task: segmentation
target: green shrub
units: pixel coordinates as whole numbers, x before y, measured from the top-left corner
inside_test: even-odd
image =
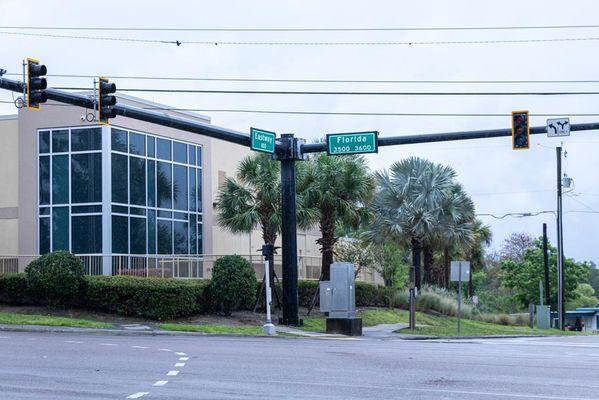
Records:
[[[34,302],[42,304],[61,305],[71,305],[76,303],[80,294],[83,282],[84,273],[84,269],[82,261],[71,253],[63,251],[58,251],[41,256],[29,264],[25,270],[27,277],[27,286]]]
[[[212,272],[212,277],[209,290],[211,298],[217,310],[222,311],[225,315],[229,316],[233,310],[242,309],[251,309],[256,298],[257,282],[255,273],[249,262],[241,256],[225,256],[218,259],[215,263]]]
[[[189,315],[206,310],[202,307],[206,303],[204,290],[209,283],[205,281],[193,281],[159,278],[146,278],[123,276],[93,276],[86,278],[86,307],[98,310],[117,313],[123,315],[140,317],[157,320],[166,320]]]
[[[28,294],[26,273],[7,273],[5,274],[0,274],[0,303],[15,305],[26,304],[30,302]]]

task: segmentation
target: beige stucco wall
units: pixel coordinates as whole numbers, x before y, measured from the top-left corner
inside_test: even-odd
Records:
[[[19,186],[18,175],[18,121],[16,116],[0,117],[0,230],[0,255],[12,255],[18,253],[18,217],[19,195],[18,190]]]

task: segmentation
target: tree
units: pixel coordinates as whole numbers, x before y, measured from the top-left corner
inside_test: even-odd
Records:
[[[471,272],[468,285],[468,295],[471,297],[474,293],[474,288],[472,278],[474,272],[480,271],[484,268],[485,260],[485,253],[484,249],[490,245],[492,240],[492,233],[490,228],[488,225],[484,225],[482,221],[477,218],[472,225],[472,242],[467,251],[466,252],[466,259],[470,260]]]
[[[593,288],[595,291],[595,293],[599,293],[599,270],[594,262],[591,261],[590,264],[591,264],[591,268],[589,276],[589,283]]]
[[[330,280],[330,266],[334,258],[334,246],[338,239],[335,234],[336,221],[342,221],[345,226],[358,227],[360,223],[369,217],[369,212],[365,205],[371,200],[376,182],[369,172],[365,159],[360,156],[329,156],[325,154],[318,154],[305,163],[305,175],[299,181],[299,185],[304,194],[305,206],[311,208],[317,215],[321,238],[316,241],[321,246],[322,260],[322,269],[321,275],[323,280]]]
[[[503,259],[509,259],[517,262],[521,262],[523,260],[525,252],[529,249],[534,247],[534,240],[532,236],[526,233],[512,233],[509,237],[505,239],[501,249],[500,250],[500,257]]]
[[[597,307],[599,301],[595,295],[595,291],[593,287],[587,283],[582,283],[577,286],[575,293],[576,297],[572,300],[566,303],[566,310],[575,310],[576,308],[593,307]]]
[[[502,272],[500,278],[503,285],[514,290],[514,296],[522,307],[527,307],[529,303],[537,303],[539,299],[539,281],[544,279],[543,247],[541,238],[533,241],[533,247],[526,250],[522,257],[522,261],[506,258],[502,260],[501,265]],[[586,262],[576,262],[572,259],[565,259],[564,274],[564,294],[566,302],[575,299],[578,295],[576,291],[578,284],[587,282],[590,268],[590,264]],[[552,307],[557,307],[557,251],[555,247],[548,245],[551,294],[550,298]]]
[[[335,246],[335,260],[342,262],[348,262],[353,264],[355,269],[355,275],[357,276],[364,269],[370,269],[374,268],[376,260],[375,257],[375,250],[373,244],[354,238],[343,238],[338,241]]]
[[[401,244],[411,246],[413,261],[413,267],[412,278],[417,288],[421,288],[420,257],[424,240],[436,237],[439,233],[439,227],[443,209],[455,189],[455,171],[450,167],[439,165],[417,157],[410,158],[394,163],[390,169],[377,173],[377,178],[379,185],[373,204],[375,219],[369,234],[372,238],[387,238]]]
[[[280,166],[278,162],[272,160],[270,155],[257,153],[243,159],[237,168],[236,179],[227,178],[218,193],[216,204],[218,222],[225,228],[234,233],[250,233],[259,226],[262,231],[262,236],[264,243],[274,245],[281,228],[281,199]],[[298,193],[297,217],[300,228],[307,228],[314,222],[315,214],[303,206],[301,193]],[[274,268],[270,267],[270,274],[271,282],[274,282]],[[302,167],[298,165],[298,177],[303,177],[303,171]],[[272,258],[269,265],[273,266]]]
[[[393,242],[388,242],[376,247],[378,248],[375,254],[377,260],[375,268],[383,278],[385,286],[390,287],[404,288],[408,282],[408,272],[409,268],[408,263],[408,252]]]

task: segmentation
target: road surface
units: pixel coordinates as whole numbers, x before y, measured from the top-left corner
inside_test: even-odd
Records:
[[[174,336],[164,337],[58,333],[0,332],[0,398],[9,400],[32,399],[194,399],[515,399],[599,399],[599,337],[527,338],[448,341],[359,340]]]

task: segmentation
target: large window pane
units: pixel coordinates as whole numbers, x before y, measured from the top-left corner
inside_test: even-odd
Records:
[[[156,254],[156,213],[153,209],[148,209],[147,221],[148,227],[147,229],[148,233],[148,254]]]
[[[112,146],[112,150],[123,152],[127,152],[128,143],[127,138],[127,132],[119,129],[112,128],[111,130]]]
[[[198,170],[197,183],[197,208],[198,212],[202,212],[202,175],[203,169],[199,169],[201,170]]]
[[[191,165],[195,165],[196,163],[196,147],[192,145],[189,145],[188,148],[188,163]]]
[[[57,131],[52,131],[52,152],[56,153],[57,152],[69,152],[69,145],[68,130],[59,130]]]
[[[188,194],[187,167],[182,166],[178,165],[173,165],[173,196],[175,204],[175,209],[180,210],[187,210]]]
[[[174,254],[188,254],[188,242],[189,238],[188,227],[188,223],[184,222],[174,221]]]
[[[69,250],[69,211],[68,207],[54,207],[52,210],[52,251],[63,250]]]
[[[194,214],[190,214],[190,221],[189,225],[190,229],[189,235],[190,239],[190,254],[197,254],[197,234],[196,215]]]
[[[71,130],[71,151],[80,151],[97,150],[101,150],[102,146],[101,128],[86,128],[84,129],[75,129]]]
[[[157,162],[157,202],[159,208],[165,208],[169,209],[172,208],[172,195],[173,191],[172,172],[171,170],[172,164],[165,162]]]
[[[116,216],[112,215],[112,252],[118,254],[128,254],[129,250],[128,245],[128,217],[120,216]]]
[[[41,156],[39,159],[39,204],[42,205],[50,204],[50,156]]]
[[[151,160],[147,160],[147,202],[149,207],[156,207],[156,180],[155,161]]]
[[[196,183],[197,178],[196,173],[196,169],[194,168],[189,168],[189,210],[191,211],[195,211],[197,210],[196,206],[197,202]]]
[[[130,244],[131,242],[130,251],[131,254],[146,254],[146,219],[142,218],[130,217]]]
[[[69,202],[69,194],[68,173],[69,175],[68,166],[68,155],[61,155],[57,156],[52,156],[52,204],[65,204]]]
[[[164,220],[158,220],[157,222],[158,254],[172,254],[172,221]]]
[[[202,225],[200,222],[198,225],[197,235],[198,239],[198,254],[203,254],[203,236]]]
[[[203,165],[202,164],[202,147],[198,146],[197,149],[196,165],[199,166]]]
[[[102,157],[101,153],[87,153],[85,154],[73,154],[71,157],[71,177],[72,181],[71,190],[71,203],[102,202]]]
[[[40,131],[39,134],[39,147],[38,149],[40,154],[45,153],[49,153],[50,151],[50,132],[48,131]]]
[[[171,141],[169,140],[157,138],[157,158],[165,160],[171,160]]]
[[[76,254],[98,254],[102,253],[102,215],[95,215],[93,216],[73,216],[71,225],[72,233],[72,252]]]
[[[177,142],[173,142],[173,161],[179,162],[182,163],[187,163],[187,145],[183,143]]]
[[[39,218],[39,253],[40,255],[48,253],[51,251],[50,246],[50,218],[47,217],[43,218]]]
[[[155,138],[150,136],[147,136],[147,156],[150,157],[155,157],[155,147],[156,145]]]
[[[135,205],[146,205],[145,199],[146,185],[145,172],[145,160],[140,158],[134,157],[129,157],[130,171],[129,169],[130,187],[130,204]]]
[[[128,177],[127,173],[128,169],[127,162],[128,157],[123,155],[116,154],[112,154],[111,163],[112,161],[112,201],[115,202],[126,204],[128,203]]]
[[[129,136],[129,153],[138,155],[145,156],[145,135],[140,134],[131,132]]]

